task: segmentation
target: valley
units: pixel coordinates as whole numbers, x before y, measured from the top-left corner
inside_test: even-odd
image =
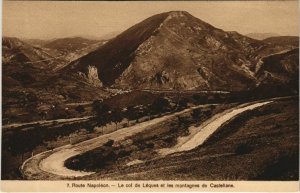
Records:
[[[13,37],[2,37],[2,167],[2,179],[9,180],[190,180],[298,180],[299,158],[299,109],[299,37],[289,36],[270,36],[273,34],[250,34],[246,36],[234,31],[227,31],[218,28],[184,11],[171,11],[154,15],[137,23],[123,32],[106,38],[65,37],[44,40]],[[255,39],[250,37],[264,37],[268,37]]]

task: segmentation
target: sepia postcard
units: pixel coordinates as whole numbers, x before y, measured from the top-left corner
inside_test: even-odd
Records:
[[[2,90],[1,104],[2,112],[1,141],[1,192],[7,192],[161,192],[238,192],[299,192],[299,1],[2,1],[2,60],[1,64]]]

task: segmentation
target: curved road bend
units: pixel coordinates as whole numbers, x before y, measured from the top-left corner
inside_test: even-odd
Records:
[[[213,117],[206,121],[198,127],[193,127],[189,128],[190,132],[190,135],[183,137],[178,138],[178,143],[174,147],[162,149],[158,151],[163,155],[167,155],[173,153],[191,150],[203,144],[205,140],[209,138],[210,134],[211,135],[220,127],[225,123],[231,119],[248,110],[252,110],[261,106],[271,103],[273,101],[266,101],[268,102],[263,102],[252,104],[245,106],[246,105],[241,105],[237,107],[232,108],[221,113],[214,115]]]
[[[142,131],[146,131],[150,127],[154,125],[159,124],[169,119],[193,110],[197,108],[204,107],[212,105],[213,104],[207,105],[201,105],[194,107],[189,108],[182,111],[170,114],[134,125],[126,128],[120,129],[114,132],[107,134],[88,140],[82,142],[77,144],[63,146],[50,151],[43,152],[32,157],[28,159],[23,163],[21,167],[21,171],[24,177],[28,179],[59,179],[69,177],[78,177],[92,174],[92,172],[75,171],[69,169],[64,166],[64,162],[69,158],[96,148],[104,144],[108,139],[112,139],[115,141],[119,141]]]
[[[93,172],[74,171],[69,169],[64,166],[64,162],[69,158],[96,148],[107,142],[108,139],[114,139],[115,141],[119,141],[129,136],[131,136],[139,132],[147,130],[151,126],[162,122],[171,118],[192,110],[193,109],[205,106],[204,104],[200,106],[194,107],[179,112],[164,116],[148,121],[126,128],[121,129],[111,133],[107,134],[73,145],[63,146],[53,150],[52,152],[47,151],[30,158],[23,163],[21,170],[24,176],[29,179],[56,179],[78,177],[93,174]],[[272,102],[271,100],[266,102],[258,102],[254,104],[247,103],[230,109],[215,115],[198,127],[190,128],[190,136],[179,138],[178,144],[171,148],[161,149],[160,152],[163,155],[167,155],[173,153],[190,150],[200,145],[215,131],[224,123],[237,116],[243,112],[257,108]]]

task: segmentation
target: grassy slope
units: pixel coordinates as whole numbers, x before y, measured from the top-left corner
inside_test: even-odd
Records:
[[[298,180],[298,153],[299,149],[298,136],[299,132],[298,128],[299,124],[298,119],[298,100],[290,100],[288,101],[278,101],[254,111],[244,113],[241,117],[230,122],[215,133],[203,146],[191,151],[183,153],[157,160],[149,161],[143,164],[133,167],[123,168],[113,174],[105,175],[105,177],[116,179],[154,179],[175,180],[173,179],[188,180]]]

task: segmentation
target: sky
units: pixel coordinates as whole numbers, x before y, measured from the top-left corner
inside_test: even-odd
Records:
[[[299,8],[298,1],[209,1],[160,1],[141,1],[137,2],[115,1],[32,1],[3,1],[3,35],[13,37],[37,39],[48,39],[66,37],[82,36],[89,37],[102,37],[112,33],[121,32],[135,24],[155,14],[169,11],[180,10],[186,11],[206,22],[218,28],[228,31],[236,31],[242,34],[255,33],[275,33],[281,35],[299,35]]]

